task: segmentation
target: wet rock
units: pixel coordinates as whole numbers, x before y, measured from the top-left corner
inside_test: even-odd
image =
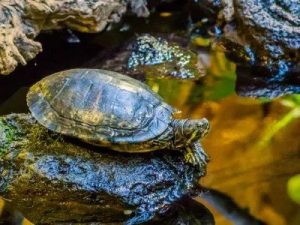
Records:
[[[189,50],[183,48],[175,44],[170,44],[164,39],[159,37],[157,38],[153,36],[149,35],[143,35],[138,37],[132,47],[131,53],[128,60],[128,68],[135,70],[142,70],[145,74],[149,75],[160,76],[170,76],[180,78],[198,78],[202,75],[204,75],[204,69],[200,63],[198,59],[197,54]]]
[[[164,217],[159,220],[146,223],[148,225],[192,225],[196,224],[203,225],[215,225],[214,219],[212,214],[205,206],[189,197],[183,197],[181,200],[173,204],[170,209]],[[20,213],[13,210],[7,211],[12,209],[4,208],[5,211],[3,215],[1,215],[0,222],[1,225],[22,225],[24,220],[24,219]],[[63,223],[57,223],[54,225],[121,225],[124,223],[109,223],[93,222],[81,223],[73,222],[67,223],[61,222]]]
[[[298,0],[286,0],[280,1],[258,0],[203,0],[198,3],[211,7],[211,12],[217,12],[215,26],[222,28],[222,33],[218,37],[219,43],[227,49],[230,57],[242,63],[247,62],[249,65],[262,66],[268,69],[269,73],[265,78],[269,83],[278,83],[284,81],[287,77],[288,72],[298,66],[297,64],[300,58],[300,5]]]
[[[149,16],[150,13],[147,7],[147,0],[129,0],[131,9],[133,12],[137,14],[137,16],[141,17],[145,17]]]
[[[200,203],[188,197],[184,197],[178,202],[172,205],[172,209],[170,214],[164,219],[162,223],[158,222],[157,221],[157,225],[211,225],[215,225],[215,224],[213,216],[209,210]]]
[[[173,34],[168,36],[160,37],[157,35],[156,37],[149,34],[145,34],[130,40],[126,43],[116,48],[101,53],[83,66],[109,70],[129,75],[137,78],[141,80],[146,76],[161,77],[169,77],[183,79],[197,79],[206,74],[205,73],[204,66],[196,53],[188,49],[187,44],[187,39]]]
[[[281,82],[271,82],[264,77],[268,76],[268,72],[265,68],[259,67],[254,68],[243,66],[238,66],[236,71],[237,75],[236,84],[236,91],[240,96],[251,97],[261,97],[274,98],[289,94],[300,93],[300,67],[296,70],[291,70],[286,76],[285,80]]]
[[[190,196],[198,191],[198,179],[205,174],[206,166],[199,170],[185,163],[182,154],[174,152],[159,152],[140,154],[123,154],[105,149],[100,149],[69,138],[64,138],[43,128],[28,114],[12,114],[0,118],[0,194],[12,208],[16,209],[23,213],[26,218],[37,224],[82,223],[98,222],[109,223],[120,223],[128,220],[127,224],[137,224],[144,221],[150,221],[155,217],[167,215],[173,205],[185,196]]]
[[[66,27],[82,32],[97,32],[101,31],[110,23],[119,21],[122,14],[124,14],[128,3],[130,3],[132,9],[140,16],[148,16],[145,0],[136,1],[130,0],[126,1],[116,0],[89,0],[85,1],[77,0],[73,1],[65,0],[61,1],[55,0],[50,1],[30,0],[9,0],[0,2],[0,74],[4,75],[9,74],[16,68],[19,63],[23,65],[28,61],[34,58],[38,53],[42,51],[42,45],[33,39],[43,30],[47,30],[60,29]]]
[[[231,220],[232,224],[249,225],[267,225],[267,224],[260,220],[256,218],[252,215],[246,210],[237,205],[237,204],[232,198],[225,194],[219,191],[211,189],[209,189],[201,195],[202,198],[209,203],[214,206],[214,208],[221,212],[224,216],[230,220]]]

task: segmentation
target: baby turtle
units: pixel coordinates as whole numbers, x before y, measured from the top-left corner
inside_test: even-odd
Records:
[[[205,119],[194,120],[186,119],[180,120],[174,119],[172,115],[176,110],[167,104],[155,93],[147,86],[139,81],[115,72],[95,69],[73,69],[56,73],[43,79],[31,87],[27,95],[27,103],[34,118],[45,127],[55,132],[80,139],[86,142],[94,145],[108,147],[119,152],[135,153],[148,152],[161,149],[169,149],[174,150],[185,149],[185,157],[186,161],[196,166],[200,166],[207,163],[207,157],[198,140],[206,135],[209,129],[209,122]]]

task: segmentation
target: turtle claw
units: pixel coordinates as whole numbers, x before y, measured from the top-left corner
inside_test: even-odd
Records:
[[[207,155],[202,148],[199,142],[196,142],[191,145],[192,146],[187,146],[185,152],[185,160],[186,162],[198,167],[201,169],[202,168],[206,165],[209,159]]]
[[[185,154],[185,160],[186,162],[191,164],[195,166],[197,164],[196,160],[195,155],[191,148],[187,147]]]

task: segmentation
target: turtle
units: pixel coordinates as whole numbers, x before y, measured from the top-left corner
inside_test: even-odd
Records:
[[[116,151],[128,153],[140,153],[158,150],[179,150],[184,152],[185,161],[200,168],[207,163],[208,158],[201,146],[199,140],[209,132],[209,123],[206,118],[196,119],[175,119],[174,115],[177,110],[164,102],[162,98],[154,92],[145,84],[131,77],[116,72],[98,69],[90,69],[78,68],[58,72],[44,78],[31,86],[27,94],[27,104],[32,115],[41,125],[54,132],[79,139],[95,146],[106,147]]]

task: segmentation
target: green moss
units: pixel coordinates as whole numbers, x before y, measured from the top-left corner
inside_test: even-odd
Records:
[[[4,122],[3,118],[0,118],[0,156],[6,152],[11,144],[16,138],[16,133],[17,135],[16,129],[12,127],[8,124]]]

